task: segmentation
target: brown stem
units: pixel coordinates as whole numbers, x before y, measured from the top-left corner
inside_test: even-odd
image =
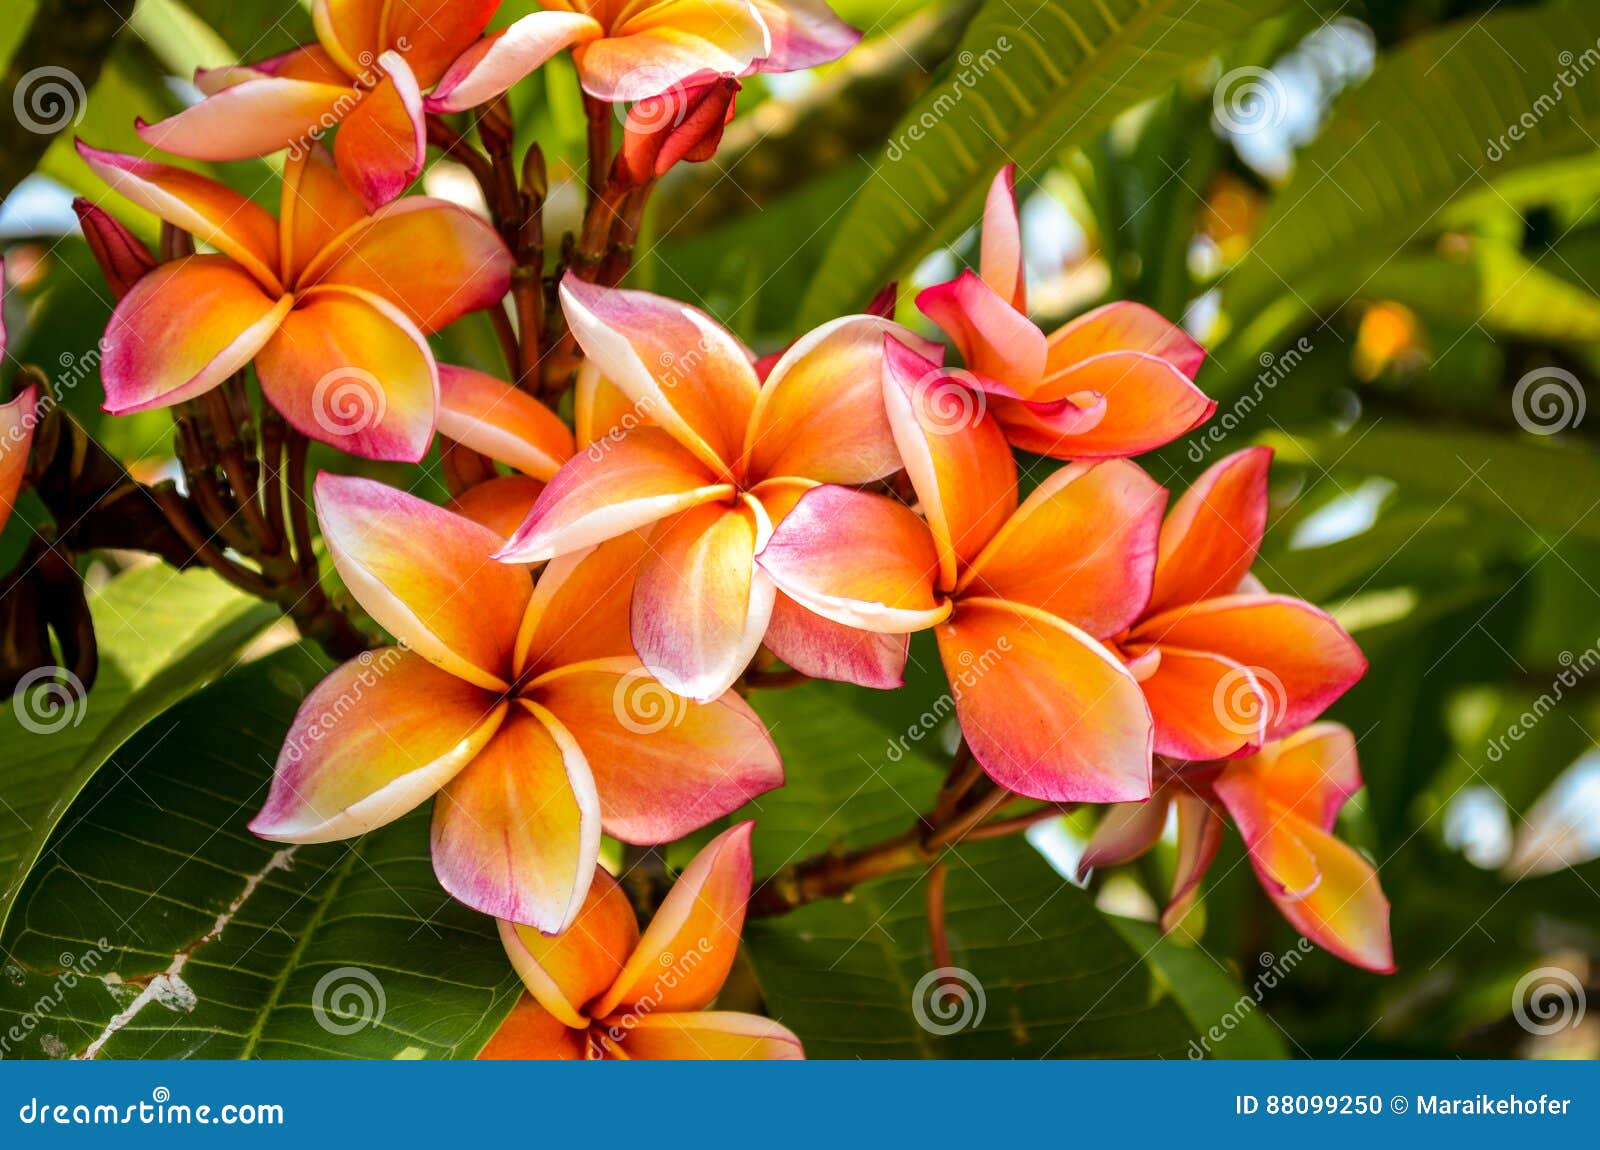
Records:
[[[813,901],[847,895],[857,885],[910,868],[926,866],[936,860],[938,854],[923,844],[921,828],[916,828],[893,839],[859,851],[825,854],[785,868],[762,882],[749,903],[748,914],[753,917],[766,917],[784,914]]]
[[[953,966],[947,933],[945,898],[947,867],[940,861],[932,867],[928,874],[926,882],[926,910],[932,954],[936,968],[946,968]]]
[[[205,564],[229,582],[250,594],[261,598],[274,599],[276,589],[258,574],[230,560],[214,547],[190,518],[183,500],[173,488],[164,484],[149,488],[150,493],[160,507],[168,521],[184,541]]]
[[[587,121],[587,156],[586,179],[589,207],[593,207],[601,198],[608,180],[611,157],[611,129],[613,110],[611,105],[584,92],[583,98]]]
[[[933,848],[955,845],[1002,807],[1018,797],[1002,788],[996,788],[983,796],[976,804],[933,832],[928,839],[928,847]]]

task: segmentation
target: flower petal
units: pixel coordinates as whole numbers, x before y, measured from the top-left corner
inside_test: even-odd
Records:
[[[988,192],[982,221],[979,270],[981,279],[1017,312],[1026,315],[1026,278],[1015,192],[1016,164],[1008,163],[997,174]]]
[[[562,50],[603,35],[602,25],[586,14],[548,9],[527,14],[502,30],[475,42],[450,65],[425,103],[429,113],[460,112],[486,103],[504,92]]]
[[[940,565],[932,536],[920,518],[902,504],[888,497],[827,484],[808,491],[779,524],[756,560],[780,590],[807,609],[837,623],[866,630],[899,635],[927,628],[948,616],[949,606],[934,595],[934,579]]]
[[[432,198],[408,197],[379,210],[364,227],[348,230],[320,253],[302,275],[303,283],[317,282],[363,290],[392,301],[425,333],[433,333],[471,311],[497,305],[508,290],[513,258],[493,227],[462,207]]]
[[[595,1006],[594,1017],[610,1017],[621,1007],[643,1014],[700,1011],[717,996],[736,956],[753,875],[750,839],[754,823],[746,821],[723,832],[706,845],[685,868],[652,919],[619,976]]]
[[[597,869],[582,908],[567,930],[555,936],[502,920],[497,925],[510,962],[538,1003],[568,1026],[583,1029],[589,1022],[582,1009],[610,987],[639,941],[639,930],[633,905],[615,878],[602,867]]]
[[[1172,758],[1199,761],[1229,757],[1250,746],[1258,746],[1263,742],[1269,703],[1256,672],[1234,660],[1212,653],[1161,645],[1155,668],[1140,680],[1156,726],[1155,753]]]
[[[152,124],[136,120],[137,135],[150,145],[169,153],[193,159],[220,162],[270,155],[288,149],[305,150],[327,122],[336,118],[340,107],[357,102],[361,94],[347,82],[338,84],[263,75],[226,86],[173,116]]]
[[[742,75],[771,51],[771,37],[755,6],[746,0],[660,0],[626,7],[624,19],[610,27],[605,37],[579,46],[574,53],[580,79],[587,93],[608,102],[631,102],[657,95],[702,73]]]
[[[642,532],[627,532],[595,547],[558,556],[543,569],[519,630],[516,658],[518,670],[547,670],[591,660],[634,655],[630,631],[631,600],[639,566],[649,551],[648,536]]]
[[[732,496],[732,486],[717,483],[716,477],[665,432],[652,428],[642,428],[613,443],[597,444],[570,459],[553,477],[522,527],[497,557],[507,562],[533,562],[580,550],[699,505]]]
[[[1123,460],[1097,464],[1072,464],[1054,471],[1004,524],[972,564],[957,592],[1009,600],[1041,608],[1101,639],[1121,632],[1138,618],[1148,598],[1166,493],[1141,468]]]
[[[491,690],[503,690],[507,684],[518,627],[533,590],[526,570],[492,561],[490,554],[498,542],[493,533],[475,523],[411,495],[370,479],[319,474],[314,489],[319,524],[336,568],[353,595],[381,626],[428,660],[453,675]]]
[[[369,210],[375,210],[399,196],[420,174],[426,155],[426,135],[422,98],[417,79],[404,59],[397,52],[385,51],[378,60],[384,76],[344,117],[334,140],[334,159],[347,184],[359,195]]]
[[[1118,301],[1101,306],[1075,318],[1049,336],[1051,373],[1062,370],[1077,362],[1111,351],[1135,351],[1166,360],[1186,378],[1193,379],[1205,357],[1205,350],[1178,326],[1145,305],[1130,301]]]
[[[910,636],[869,632],[849,627],[822,617],[780,592],[776,597],[764,644],[784,664],[809,677],[855,684],[874,689],[894,689],[903,685]]]
[[[1108,806],[1079,860],[1077,873],[1080,881],[1094,869],[1121,865],[1142,856],[1155,846],[1163,834],[1170,805],[1170,792],[1159,792],[1147,801],[1113,804]]]
[[[591,360],[584,359],[578,367],[574,387],[574,424],[577,447],[586,448],[602,440],[614,442],[634,428],[651,425],[648,414],[642,411],[615,385],[605,378]]]
[[[544,486],[542,482],[524,475],[496,476],[474,485],[450,502],[448,509],[493,531],[503,546],[526,518]]]
[[[712,468],[724,472],[740,459],[759,388],[749,355],[733,336],[700,311],[673,300],[645,292],[593,286],[568,273],[560,287],[563,308],[576,339],[595,366],[656,423]]]
[[[392,305],[372,294],[339,288],[318,288],[301,297],[257,357],[257,371],[264,395],[289,423],[308,436],[364,458],[417,462],[425,455],[433,435],[437,413],[437,369],[424,336]]]
[[[274,336],[295,302],[289,297],[275,299],[263,293],[257,281],[226,256],[190,256],[159,265],[140,278],[118,304],[106,329],[102,367],[108,413],[122,414],[169,406],[205,393],[248,364]]]
[[[941,350],[888,320],[861,315],[842,318],[818,327],[789,346],[767,376],[755,405],[745,449],[746,470],[752,480],[768,477],[802,477],[822,482],[856,485],[874,482],[900,469],[900,458],[884,407],[882,388],[885,336],[893,335],[936,357]]]
[[[1326,612],[1295,598],[1273,595],[1238,595],[1212,599],[1163,614],[1138,625],[1136,636],[1158,643],[1164,648],[1176,647],[1219,654],[1246,667],[1259,680],[1267,702],[1266,737],[1277,738],[1292,733],[1316,718],[1364,674],[1368,663],[1352,638]]]
[[[0,529],[4,528],[15,505],[26,471],[33,431],[38,418],[36,386],[27,386],[13,400],[0,406]],[[5,335],[3,319],[0,319],[0,354],[4,353]]]
[[[1205,471],[1174,503],[1160,534],[1160,551],[1149,610],[1152,614],[1213,596],[1233,594],[1254,562],[1265,530],[1268,507],[1267,473],[1272,457],[1271,448],[1250,448],[1224,458]]]
[[[625,1052],[632,1058],[659,1060],[802,1060],[805,1054],[797,1036],[777,1022],[764,1017],[737,1012],[705,1011],[689,1013],[630,1014],[613,1027]]]
[[[1177,815],[1178,835],[1172,890],[1167,906],[1162,911],[1160,922],[1163,931],[1171,931],[1182,921],[1198,897],[1201,882],[1220,848],[1224,827],[1222,820],[1206,799],[1180,789],[1173,800]]]
[[[430,88],[456,59],[479,39],[499,6],[500,0],[404,0],[399,3],[390,3],[385,10],[384,46],[400,49],[422,88]]]
[[[769,30],[771,44],[766,56],[757,63],[757,71],[775,73],[807,69],[838,60],[860,41],[863,34],[838,18],[824,0],[750,0]]]
[[[572,735],[547,712],[518,703],[487,747],[441,791],[435,803],[430,846],[435,873],[447,892],[476,910],[549,933],[564,931],[580,911],[595,873],[601,834],[597,795],[586,763]]]
[[[1048,352],[1045,334],[1005,298],[970,270],[964,270],[956,279],[926,289],[916,297],[917,307],[946,333],[958,349],[968,370],[1005,385],[1027,400],[1045,376]]]
[[[549,481],[574,451],[571,431],[552,410],[528,394],[485,373],[453,365],[439,365],[440,390],[439,433],[540,480]]]
[[[950,619],[934,630],[951,685],[961,728],[976,759],[997,783],[1019,794],[1047,801],[1120,802],[1146,799],[1151,795],[1151,717],[1137,682],[1113,655],[1085,633],[1048,613],[1000,601],[979,599],[960,602]]]
[[[654,844],[676,840],[733,811],[783,782],[781,761],[763,723],[740,697],[730,692],[707,703],[694,703],[667,690],[633,657],[603,659],[561,668],[535,680],[532,695],[574,733],[595,778],[605,832],[627,843]]]
[[[762,504],[746,495],[736,507],[718,502],[703,504],[662,523],[651,539],[652,554],[641,565],[632,605],[632,638],[639,656],[661,682],[678,694],[704,702],[716,698],[732,687],[759,648],[769,623],[775,591],[768,576],[755,567],[754,557],[772,532]]]
[[[119,194],[193,236],[197,242],[210,244],[248,270],[274,296],[282,289],[275,270],[278,265],[278,225],[269,213],[253,202],[213,180],[185,170],[126,155],[93,149],[79,141],[76,148],[88,166]]]
[[[281,270],[283,282],[295,284],[303,268],[337,236],[368,219],[363,203],[347,185],[326,149],[316,145],[285,161],[279,215]]]
[[[537,1000],[525,992],[489,1041],[476,1057],[480,1060],[580,1060],[586,1057],[586,1039],[583,1031],[569,1026],[540,1005]]]
[[[883,398],[896,444],[938,547],[941,589],[954,588],[965,567],[981,551],[1017,508],[1017,470],[1011,451],[999,426],[986,414],[982,394],[960,385],[959,373],[948,373],[890,336],[885,340]]]
[[[195,86],[208,97],[247,80],[268,77],[278,77],[337,86],[348,86],[352,78],[319,43],[294,48],[275,56],[248,64],[224,65],[212,68],[197,68],[194,77]]]
[[[1256,755],[1227,764],[1229,772],[1254,775],[1258,786],[1275,804],[1331,834],[1342,806],[1363,785],[1353,734],[1344,726],[1328,721],[1310,725],[1285,738],[1268,744]]]
[[[313,22],[320,43],[351,75],[369,67],[385,46],[382,37],[384,12],[390,5],[389,0],[313,0],[312,9]]]
[[[392,646],[363,654],[334,670],[310,693],[299,708],[278,757],[267,802],[249,825],[254,834],[280,842],[319,843],[354,837],[388,823],[420,805],[465,767],[499,729],[508,707],[493,694],[439,670],[418,655]]]
[[[1046,380],[1030,398],[1036,402],[1022,404],[1000,398],[995,411],[1006,427],[1008,437],[1019,448],[1057,458],[1078,459],[1120,458],[1151,451],[1194,429],[1211,416],[1216,404],[1167,361],[1139,352],[1109,352],[1078,363]],[[1093,401],[1087,412],[1081,405],[1085,400]]]

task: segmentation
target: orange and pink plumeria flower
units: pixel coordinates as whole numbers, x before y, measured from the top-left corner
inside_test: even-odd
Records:
[[[1234,819],[1261,884],[1288,921],[1308,939],[1355,965],[1386,974],[1394,969],[1389,926],[1389,907],[1371,862],[1332,834],[1340,811],[1362,784],[1353,735],[1342,725],[1323,722],[1309,726],[1246,757],[1221,762],[1177,767],[1150,802],[1110,807],[1081,859],[1081,871],[1128,862],[1149,850],[1162,835],[1170,807],[1177,811],[1177,856],[1171,900],[1161,920],[1169,930],[1185,915],[1222,839],[1221,810]]]
[[[860,34],[838,19],[823,0],[555,0],[469,47],[443,76],[425,105],[432,112],[455,112],[486,104],[559,52],[571,47],[581,86],[591,97],[608,102],[631,102],[661,95],[703,76],[792,71],[813,67],[839,58],[859,41]]]
[[[1131,456],[1157,448],[1202,424],[1216,407],[1192,382],[1205,353],[1186,333],[1147,307],[1133,302],[1113,302],[1079,317],[1047,336],[1027,315],[1023,250],[1013,187],[1014,167],[1009,165],[995,178],[988,195],[982,227],[979,273],[966,270],[954,280],[926,289],[917,298],[918,308],[947,334],[965,361],[965,380],[980,393],[1012,444],[1024,450],[1063,459],[1081,460]]]
[[[499,929],[508,954],[528,991],[480,1055],[481,1059],[803,1059],[799,1038],[771,1019],[737,1012],[706,1010],[721,989],[735,959],[752,882],[751,823],[742,823],[717,836],[689,863],[641,936],[632,905],[611,873],[598,867],[582,910],[564,933],[554,938],[502,919]]]
[[[654,844],[680,838],[782,782],[780,761],[758,717],[734,694],[695,704],[670,696],[646,672],[627,639],[627,605],[644,543],[633,535],[550,565],[535,586],[527,569],[488,559],[502,539],[478,523],[374,481],[323,475],[315,489],[318,520],[337,569],[362,606],[403,645],[368,653],[338,668],[306,698],[290,730],[265,806],[250,825],[261,836],[290,843],[346,839],[391,821],[435,795],[431,857],[444,889],[474,909],[545,931],[560,931],[578,914],[594,874],[602,830],[626,842]]]
[[[865,484],[884,479],[902,466],[880,397],[884,336],[894,332],[922,346],[916,336],[879,317],[860,315],[832,321],[798,340],[760,382],[750,352],[716,322],[692,307],[648,293],[595,287],[569,275],[560,289],[565,313],[591,369],[578,398],[580,450],[551,481],[499,558],[522,563],[552,559],[634,529],[652,528],[650,554],[641,568],[632,608],[632,638],[640,658],[675,692],[701,700],[717,697],[734,683],[764,642],[791,666],[875,685],[898,684],[906,644],[838,626],[781,598],[754,561],[773,528],[806,492],[821,483]]]
[[[182,169],[78,145],[86,161],[115,191],[217,251],[170,260],[142,276],[118,305],[107,328],[103,369],[107,411],[117,414],[170,406],[206,393],[253,360],[266,399],[300,432],[362,457],[420,461],[433,437],[439,413],[440,372],[425,337],[470,311],[499,304],[509,287],[512,259],[494,228],[454,203],[411,196],[369,215],[320,148],[286,163],[278,218],[218,182]]]
[[[392,200],[416,179],[424,163],[426,142],[423,97],[463,50],[478,40],[499,5],[499,0],[315,0],[312,11],[319,42],[252,64],[198,71],[194,81],[207,98],[187,110],[154,124],[139,124],[140,135],[151,145],[188,158],[217,161],[236,160],[288,150],[297,157],[337,126],[332,152],[341,174],[370,211]]]
[[[1155,753],[1194,761],[1232,756],[1294,732],[1317,717],[1365,673],[1367,663],[1354,641],[1326,612],[1294,597],[1269,594],[1250,573],[1267,523],[1269,448],[1250,448],[1228,457],[1209,468],[1176,502],[1162,527],[1150,598],[1133,624],[1113,640],[1141,682],[1156,722]]]

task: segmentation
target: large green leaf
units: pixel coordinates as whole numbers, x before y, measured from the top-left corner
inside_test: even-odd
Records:
[[[748,922],[745,940],[770,1011],[801,1036],[811,1057],[1037,1057],[1182,1055],[1196,1032],[1171,997],[1160,995],[1142,955],[1116,932],[1086,893],[1057,875],[1021,837],[972,844],[950,852],[946,907],[953,964],[962,969],[971,1025],[954,1026],[962,1009],[953,986],[941,999],[926,927],[923,876],[913,871],[857,887],[849,900],[813,903],[787,915]],[[859,847],[905,830],[926,810],[939,783],[939,731],[921,735],[949,711],[919,691],[889,695],[819,684],[755,698],[785,756],[788,784],[755,804],[757,869],[760,874],[832,846]]]
[[[27,1031],[13,1052],[26,1056],[94,1053],[109,1057],[472,1057],[514,1002],[521,987],[498,942],[493,922],[447,897],[431,874],[426,808],[356,841],[289,848],[255,838],[245,826],[265,797],[272,765],[296,706],[327,666],[315,651],[302,645],[241,669],[178,707],[129,746],[125,770],[99,775],[29,881],[4,945],[9,964],[0,983],[0,1034],[15,1025]]]
[[[1006,0],[989,0],[968,28],[953,61],[898,125],[874,171],[836,231],[827,256],[806,297],[802,327],[821,322],[910,268],[921,255],[975,224],[989,180],[1009,160],[1028,171],[1063,150],[1093,137],[1121,112],[1168,87],[1185,68],[1246,32],[1283,6],[1281,0],[1049,0],[1020,8]]]
[[[207,570],[178,573],[155,563],[119,575],[90,599],[100,654],[100,671],[87,697],[73,691],[71,700],[42,683],[18,691],[0,721],[0,762],[3,766],[4,803],[0,803],[0,927],[4,926],[22,882],[50,835],[87,783],[141,727],[233,664],[243,646],[279,617],[275,608],[239,593]],[[123,754],[120,766],[133,761]]]
[[[1383,59],[1366,82],[1341,100],[1326,126],[1298,157],[1294,175],[1275,197],[1260,225],[1259,239],[1223,283],[1222,311],[1242,334],[1236,362],[1243,363],[1305,313],[1359,288],[1375,266],[1428,229],[1446,203],[1533,165],[1591,149],[1600,125],[1600,71],[1567,70],[1575,84],[1567,89],[1558,81],[1563,51],[1600,39],[1600,12],[1594,6],[1553,6],[1502,12],[1424,34]],[[1513,124],[1523,139],[1509,140]]]
[[[1268,436],[1284,463],[1307,461],[1338,473],[1386,476],[1414,495],[1426,495],[1445,505],[1456,503],[1555,537],[1600,540],[1600,519],[1594,515],[1595,499],[1600,496],[1600,458],[1593,451],[1467,430],[1438,429],[1389,418],[1376,423],[1362,424],[1346,433],[1313,437]]]

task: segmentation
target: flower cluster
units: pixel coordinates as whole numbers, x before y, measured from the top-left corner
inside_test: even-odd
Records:
[[[1340,806],[1360,784],[1349,733],[1314,720],[1365,672],[1356,644],[1324,611],[1266,589],[1251,573],[1268,516],[1267,450],[1245,450],[1214,465],[1176,500],[1131,459],[1198,427],[1215,407],[1192,382],[1205,353],[1182,331],[1142,305],[1113,302],[1046,334],[1027,317],[1023,249],[1010,168],[995,178],[984,215],[980,267],[918,295],[916,305],[961,355],[893,320],[894,304],[831,321],[762,358],[701,310],[616,284],[642,194],[673,165],[710,157],[744,75],[814,66],[840,56],[858,38],[818,0],[562,0],[488,35],[492,2],[316,0],[317,45],[196,78],[206,98],[140,134],[167,152],[212,161],[287,151],[278,218],[210,178],[151,160],[79,148],[108,185],[169,225],[159,264],[104,215],[84,214],[107,274],[123,281],[105,345],[106,408],[114,413],[184,405],[254,370],[264,401],[298,433],[372,460],[418,462],[443,438],[454,500],[444,508],[372,479],[321,474],[312,500],[327,552],[349,593],[398,644],[344,663],[299,708],[253,831],[272,840],[310,844],[360,835],[432,800],[431,856],[445,890],[499,921],[508,952],[530,993],[485,1054],[564,1057],[799,1056],[795,1037],[763,1018],[706,1012],[732,962],[751,882],[750,824],[722,833],[689,866],[642,938],[615,878],[598,864],[604,835],[628,844],[667,844],[709,825],[784,781],[775,745],[742,694],[753,664],[885,690],[901,685],[911,635],[930,629],[953,682],[964,745],[1002,794],[1047,802],[1111,804],[1085,864],[1121,863],[1149,847],[1177,807],[1182,864],[1168,922],[1190,901],[1230,815],[1269,893],[1307,936],[1361,966],[1390,968],[1386,906],[1370,865],[1330,835]],[[620,149],[590,155],[591,218],[551,275],[534,231],[543,175],[486,183],[495,220],[405,190],[420,172],[429,140],[476,164],[443,116],[476,108],[488,152],[508,148],[498,98],[533,68],[569,48],[588,101],[632,103]],[[503,322],[513,382],[437,361],[429,335],[480,308]],[[1064,461],[1023,498],[1015,449]],[[11,505],[25,451],[0,454],[0,513]],[[555,413],[570,382],[572,427]]]

